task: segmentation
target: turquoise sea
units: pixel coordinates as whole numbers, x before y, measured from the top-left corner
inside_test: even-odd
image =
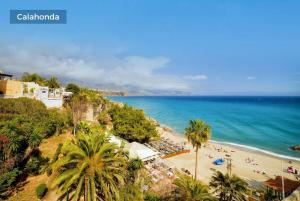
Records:
[[[296,152],[289,149],[290,145],[300,144],[300,97],[227,97],[205,96],[143,96],[137,97],[108,97],[113,101],[123,102],[144,110],[146,114],[156,119],[161,123],[171,127],[177,132],[182,134],[190,119],[202,119],[212,126],[212,140],[219,141],[262,151],[269,154],[286,156],[300,159],[300,152]]]

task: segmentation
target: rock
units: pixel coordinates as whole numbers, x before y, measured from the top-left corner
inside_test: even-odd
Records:
[[[173,130],[171,128],[167,127],[164,126],[163,129],[164,131],[169,132],[173,132]]]
[[[293,145],[295,146],[291,146],[290,148],[295,151],[300,151],[300,145]]]
[[[153,126],[154,125],[157,127],[161,126],[160,125],[158,121],[150,117],[148,117],[148,119],[152,124],[153,122]]]

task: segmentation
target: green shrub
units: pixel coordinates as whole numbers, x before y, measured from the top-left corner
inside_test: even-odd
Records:
[[[41,173],[46,169],[44,169],[47,164],[48,164],[49,160],[49,158],[47,157],[42,157],[40,151],[36,150],[38,151],[35,151],[27,162],[24,170],[27,174],[32,175],[36,175]]]
[[[79,93],[80,91],[80,87],[75,84],[71,83],[70,83],[66,86],[65,90],[68,92],[71,92],[75,95]]]
[[[51,162],[52,163],[56,162],[58,158],[60,153],[61,153],[61,149],[63,145],[62,143],[59,143],[55,153]]]
[[[38,185],[36,189],[36,196],[40,199],[44,197],[47,192],[48,189],[45,183],[41,183],[43,184]]]
[[[113,126],[114,135],[115,134],[131,142],[134,141],[142,142],[147,142],[153,138],[157,137],[158,135],[155,126],[152,122],[147,119],[143,111],[143,110],[136,109],[127,105],[123,106],[125,107],[121,107],[114,105],[108,112],[112,120]]]
[[[154,193],[150,192],[146,193],[146,195],[144,196],[144,200],[147,201],[160,201],[161,200],[159,196]]]
[[[48,167],[46,171],[47,176],[50,177],[52,173],[52,168]]]
[[[2,197],[2,193],[6,191],[8,189],[16,184],[18,176],[23,172],[20,171],[16,168],[11,171],[6,173],[4,173],[4,174],[0,176],[0,201]]]
[[[107,125],[110,121],[110,117],[108,113],[106,112],[108,111],[102,111],[98,116],[98,121],[100,125],[100,126],[104,127],[103,126]]]

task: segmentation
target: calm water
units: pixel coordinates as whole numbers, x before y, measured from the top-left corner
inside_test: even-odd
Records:
[[[179,133],[183,134],[185,128],[188,124],[189,119],[201,118],[212,126],[212,139],[219,141],[232,143],[249,146],[278,154],[300,158],[300,153],[289,150],[289,146],[296,144],[300,144],[300,97],[109,97],[110,100],[128,103],[128,104],[145,110],[146,114],[156,119],[163,124],[170,126]]]

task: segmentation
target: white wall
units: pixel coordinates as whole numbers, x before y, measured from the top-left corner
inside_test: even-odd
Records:
[[[48,108],[61,108],[63,104],[63,100],[60,98],[50,98],[46,99],[40,99],[46,106]]]

